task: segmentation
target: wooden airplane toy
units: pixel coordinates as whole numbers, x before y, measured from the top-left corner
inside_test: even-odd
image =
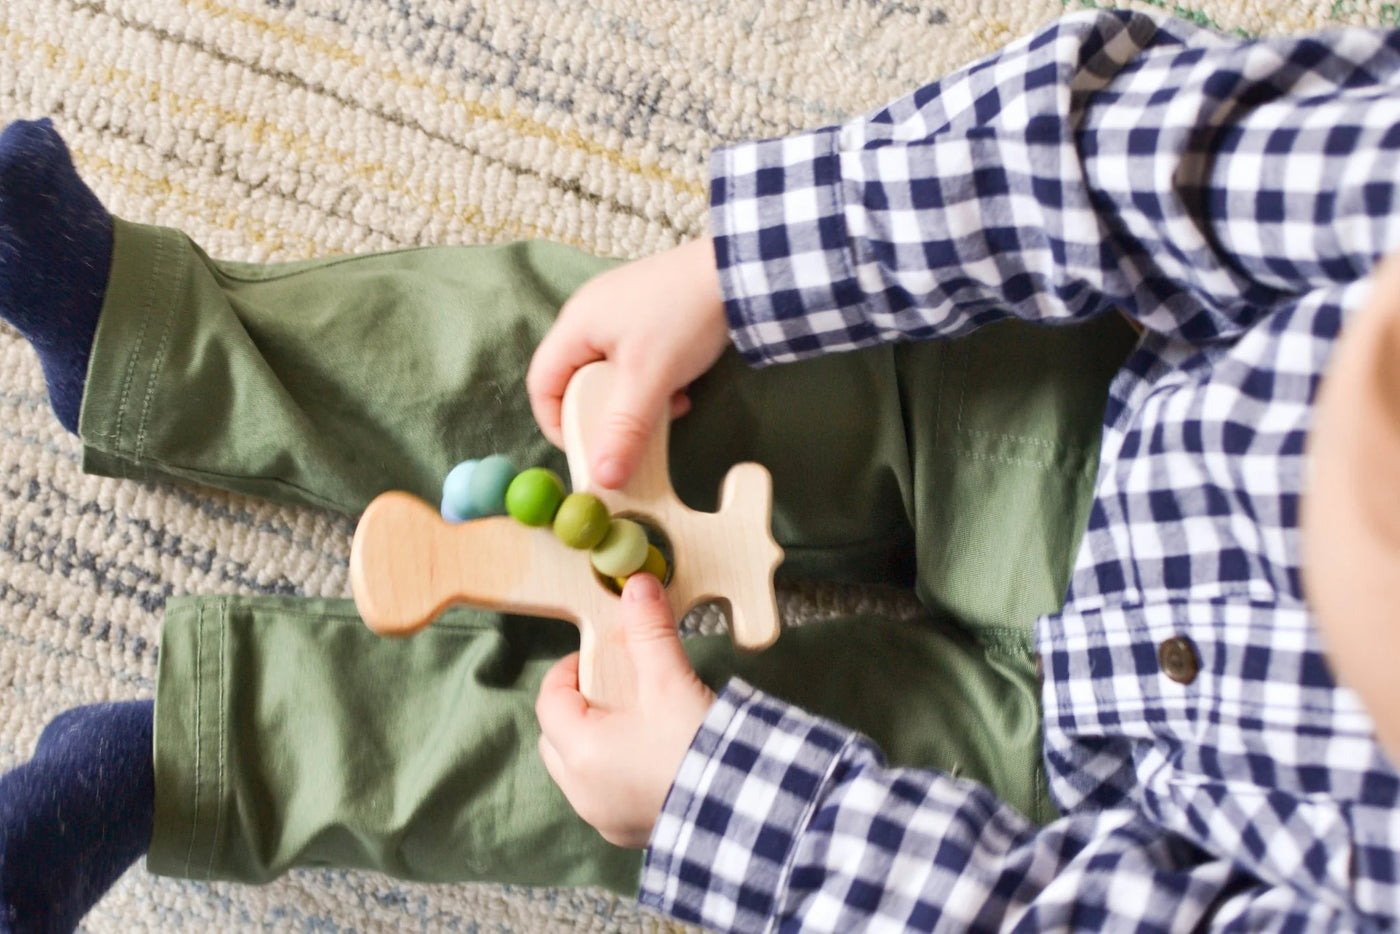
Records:
[[[580,689],[593,705],[606,708],[624,704],[635,695],[635,676],[623,642],[620,598],[593,569],[588,552],[565,545],[547,527],[531,527],[502,514],[456,524],[445,521],[434,507],[409,493],[385,492],[369,505],[357,525],[350,556],[350,579],[355,602],[367,626],[383,635],[406,635],[426,626],[450,605],[460,603],[507,612],[569,620],[581,629]],[[671,486],[668,467],[668,419],[663,416],[636,471],[624,487],[612,491],[594,483],[589,471],[591,445],[598,440],[615,373],[611,363],[597,362],[578,370],[565,392],[561,417],[572,490],[599,496],[613,517],[631,517],[660,535],[669,546],[669,580],[664,592],[677,619],[699,603],[718,602],[726,611],[735,644],[750,651],[767,647],[777,638],[780,625],[772,575],[784,556],[770,532],[772,489],[769,471],[754,462],[734,465],[724,479],[717,513],[693,511],[682,503]]]

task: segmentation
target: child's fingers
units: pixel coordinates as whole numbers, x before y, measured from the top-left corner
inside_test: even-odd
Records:
[[[681,644],[674,617],[659,581],[649,573],[638,573],[628,578],[622,596],[622,620],[629,653],[637,667],[638,675],[644,682],[662,684],[693,674],[693,667]]]
[[[561,791],[565,791],[565,797],[569,798],[569,792],[565,789],[571,789],[572,783],[572,777],[565,766],[561,756],[546,736],[542,734],[539,739],[537,746],[539,754],[548,774]]]
[[[526,387],[533,414],[546,437],[559,448],[563,446],[561,423],[563,393],[574,373],[584,365],[604,358],[605,354],[586,339],[573,336],[567,328],[556,326],[536,348],[526,375]]]
[[[548,670],[541,684],[535,707],[536,713],[543,735],[556,745],[576,733],[578,728],[587,717],[589,706],[579,689],[579,654],[575,652],[560,659]]]

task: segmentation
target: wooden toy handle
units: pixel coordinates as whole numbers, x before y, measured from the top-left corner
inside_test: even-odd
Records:
[[[373,500],[358,523],[350,555],[350,576],[357,607],[367,627],[384,636],[405,636],[426,627],[451,604],[464,603],[485,609],[568,620],[580,627],[580,690],[595,706],[609,707],[628,702],[635,693],[635,677],[621,640],[617,597],[594,576],[587,553],[566,547],[546,529],[531,528],[503,515],[457,524],[447,523],[429,504],[410,494],[394,490]]]

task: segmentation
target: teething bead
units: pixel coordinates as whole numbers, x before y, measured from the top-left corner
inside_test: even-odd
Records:
[[[608,529],[610,518],[606,506],[598,497],[588,493],[570,493],[561,503],[553,521],[553,532],[568,547],[579,549],[591,549],[602,540]]]
[[[453,524],[458,524],[467,521],[468,517],[458,514],[445,497],[440,504],[440,516],[447,522]]]
[[[646,558],[640,570],[651,574],[665,585],[668,569],[664,555],[655,545],[648,544]],[[613,579],[619,590],[625,588],[627,577],[619,577]]]
[[[649,543],[645,560],[640,570],[651,574],[664,584],[668,571],[667,562],[661,550],[654,545]]]
[[[453,467],[443,482],[441,506],[440,510],[443,518],[450,522],[458,523],[476,517],[472,509],[469,496],[469,485],[478,461],[471,459],[462,462]]]
[[[506,511],[505,502],[506,491],[517,472],[513,462],[501,455],[491,455],[478,462],[471,475],[468,486],[468,504],[476,516],[500,515]]]
[[[532,467],[521,472],[510,483],[505,494],[505,510],[518,521],[528,526],[539,527],[552,523],[566,493],[563,482],[556,473],[544,467]]]
[[[608,577],[626,577],[642,567],[646,559],[648,543],[644,529],[636,522],[623,518],[613,518],[602,540],[591,550],[590,559],[596,571]]]

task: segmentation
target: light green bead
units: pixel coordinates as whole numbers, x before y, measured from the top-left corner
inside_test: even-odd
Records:
[[[591,549],[603,539],[610,523],[610,517],[606,506],[598,497],[588,493],[573,493],[565,497],[554,518],[553,529],[557,537],[569,547],[579,549]]]
[[[548,525],[553,521],[565,495],[565,488],[562,480],[554,471],[541,467],[532,467],[521,472],[512,479],[505,492],[504,503],[506,511],[517,520],[526,525],[536,527]]]
[[[634,521],[623,518],[613,518],[604,537],[591,551],[590,559],[594,568],[607,577],[626,577],[642,567],[647,557],[648,541],[643,527]]]

